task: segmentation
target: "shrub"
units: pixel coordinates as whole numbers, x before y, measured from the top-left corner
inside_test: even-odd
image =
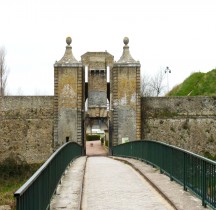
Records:
[[[109,144],[108,140],[107,139],[105,142],[105,146],[107,146],[108,148]]]
[[[93,135],[87,134],[86,139],[88,141],[100,140],[100,135],[94,134]]]
[[[214,155],[211,154],[207,151],[204,152],[204,157],[205,157],[212,160],[216,161],[216,154]]]
[[[0,170],[1,172],[0,177],[3,178],[9,178],[21,176],[26,177],[28,177],[32,175],[32,170],[33,172],[37,170],[41,164],[31,164],[31,165],[24,162],[17,163],[15,159],[11,158],[7,158],[5,161],[0,164]]]

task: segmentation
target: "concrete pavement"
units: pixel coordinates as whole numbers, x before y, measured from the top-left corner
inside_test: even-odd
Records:
[[[180,185],[174,181],[170,181],[169,177],[165,175],[160,173],[158,169],[152,167],[152,166],[138,160],[133,159],[131,158],[127,158],[113,157],[114,159],[119,160],[131,166],[141,174],[145,179],[149,181],[154,188],[158,190],[164,197],[168,198],[170,202],[174,205],[176,209],[181,210],[205,210],[210,208],[204,208],[202,205],[202,201],[196,197],[191,193],[183,190],[183,186]]]
[[[114,160],[111,158],[99,156],[98,157],[82,157],[77,159],[68,169],[63,178],[51,203],[51,210],[70,209],[80,209],[81,199],[82,197],[82,210],[133,210],[131,209],[140,210],[149,209],[153,210],[160,209],[197,210],[206,209],[201,204],[201,200],[197,198],[190,193],[183,190],[183,187],[173,181],[171,182],[168,176],[162,174],[156,169],[138,160],[127,158],[112,157],[119,160]],[[85,174],[84,188],[82,190],[83,182],[82,184],[84,172]],[[86,165],[86,158],[88,160]]]
[[[59,184],[55,195],[54,195],[50,205],[50,209],[53,210],[60,210],[64,209],[71,210],[80,209],[82,192],[82,186],[84,174],[86,159],[88,158],[85,156],[77,159],[70,165],[66,171],[64,176],[62,177],[61,184]]]
[[[164,210],[173,209],[170,205],[159,193],[134,170],[129,166],[118,161],[105,157],[89,157],[87,160],[85,176],[84,181],[84,185],[82,205],[82,210],[141,210],[145,209],[158,210]]]

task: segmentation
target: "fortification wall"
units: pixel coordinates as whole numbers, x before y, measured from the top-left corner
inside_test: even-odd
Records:
[[[215,146],[216,142],[216,97],[155,97],[153,98],[142,98],[141,104],[142,122],[142,139],[159,140],[185,149],[199,154],[204,155],[208,152],[214,157],[216,154]],[[9,96],[0,98],[0,162],[9,157],[15,158],[18,161],[25,161],[29,163],[37,163],[45,161],[49,157],[53,150],[53,128],[54,124],[53,119],[53,101],[54,97],[50,96],[35,96],[31,97],[23,96]]]
[[[208,155],[208,153],[216,157],[216,97],[155,97],[153,98],[142,98],[142,103],[141,107],[142,115],[142,139],[150,139],[159,140],[185,149],[196,153],[202,155]]]
[[[9,96],[5,97],[0,97],[0,163],[4,160],[9,157],[15,158],[18,161],[25,161],[28,163],[39,163],[45,161],[49,157],[52,152],[53,132],[53,97],[45,96]]]

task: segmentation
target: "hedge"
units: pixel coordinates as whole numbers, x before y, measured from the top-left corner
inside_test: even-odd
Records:
[[[100,135],[95,134],[91,135],[89,133],[86,137],[86,140],[89,141],[100,140]]]

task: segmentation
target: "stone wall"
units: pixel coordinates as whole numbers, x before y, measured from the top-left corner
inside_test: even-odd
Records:
[[[111,71],[111,82],[112,80],[111,89],[112,95],[111,102],[112,114],[113,128],[112,126],[113,131],[112,135],[113,145],[117,145],[125,142],[126,141],[132,141],[140,138],[140,117],[141,119],[140,112],[140,68],[139,63],[130,65],[124,65],[115,63],[113,68]]]
[[[26,97],[14,96],[9,96],[7,97],[0,98],[0,162],[9,157],[15,158],[18,161],[25,161],[28,163],[39,163],[45,161],[49,157],[52,152],[53,132],[53,97],[43,96],[38,97],[36,96],[32,97],[24,96]]]
[[[216,99],[215,97],[160,97],[156,98],[142,98],[142,104],[141,108],[142,114],[142,139],[159,140],[185,149],[196,153],[201,155],[205,155],[209,152],[212,156],[216,156]]]
[[[216,97],[159,97],[157,98],[142,98],[141,104],[142,120],[142,139],[147,139],[163,141],[169,144],[175,145],[190,151],[203,155],[209,152],[212,156],[216,156],[216,151],[215,147],[216,141]],[[0,98],[0,162],[9,157],[16,158],[17,161],[25,161],[29,163],[37,163],[45,161],[49,157],[53,150],[53,134],[54,118],[53,109],[54,97],[50,96],[35,96],[33,97],[9,96]],[[120,130],[130,129],[130,121],[126,120],[131,117],[128,112],[125,113],[123,108],[119,114],[120,120],[129,123],[124,125],[124,129],[119,126]],[[130,115],[135,114],[130,111]]]
[[[55,148],[57,148],[61,145],[68,141],[78,142],[76,143],[82,144],[82,134],[81,130],[82,120],[82,110],[84,109],[83,104],[83,86],[82,82],[83,78],[83,74],[82,65],[78,63],[79,64],[72,64],[67,67],[55,67],[55,106],[57,106],[55,115],[56,119],[56,124],[57,134],[55,137]]]

